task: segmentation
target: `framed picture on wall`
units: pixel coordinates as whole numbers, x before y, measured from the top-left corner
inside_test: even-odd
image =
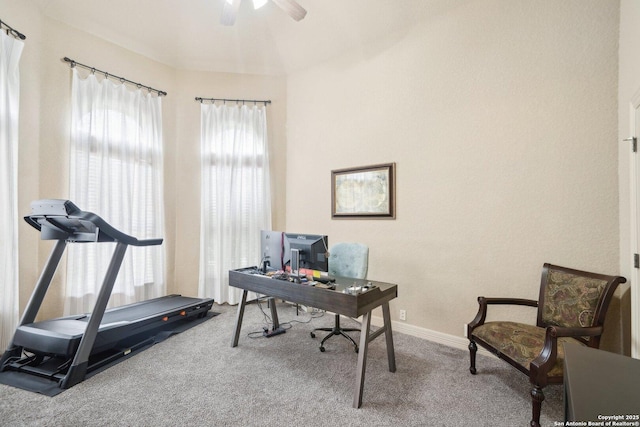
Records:
[[[395,163],[383,164],[335,170],[332,171],[332,218],[376,218],[395,219]]]

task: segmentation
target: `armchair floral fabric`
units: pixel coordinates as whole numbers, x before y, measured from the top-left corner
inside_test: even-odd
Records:
[[[542,320],[544,324],[566,327],[585,327],[592,326],[594,315],[599,301],[607,284],[606,280],[586,277],[552,269],[548,274],[547,283],[544,295],[544,301],[542,305]]]
[[[545,342],[545,329],[537,326],[505,321],[506,322],[489,322],[475,329],[473,335],[478,338],[494,346],[499,351],[513,360],[520,366],[527,367],[540,354]],[[585,345],[583,343],[572,338],[563,338],[558,338],[558,352],[556,362],[547,375],[553,377],[563,376],[563,371],[564,351],[563,344],[566,342]]]

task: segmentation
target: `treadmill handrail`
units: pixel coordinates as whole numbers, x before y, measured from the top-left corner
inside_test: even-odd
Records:
[[[59,199],[42,199],[31,203],[32,214],[24,217],[25,221],[42,233],[42,238],[49,240],[65,240],[73,242],[85,242],[89,241],[102,242],[119,242],[134,246],[146,246],[159,245],[163,242],[163,238],[139,239],[118,230],[94,213],[80,210],[72,201]],[[85,229],[87,223],[93,225],[90,230]]]

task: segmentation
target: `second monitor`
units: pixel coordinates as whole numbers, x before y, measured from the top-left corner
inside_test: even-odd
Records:
[[[298,268],[328,272],[328,237],[324,235],[315,235],[305,234],[285,233],[290,249],[292,258],[297,251],[299,258],[299,264],[297,269],[295,265],[297,260],[291,259],[290,264],[293,274],[297,273]]]
[[[315,270],[324,272],[328,272],[328,237],[324,235],[319,235],[292,233],[287,233],[279,231],[275,231],[261,230],[262,267],[278,270],[285,270],[287,266],[292,267]],[[298,266],[292,266],[291,249],[297,250],[298,256]]]

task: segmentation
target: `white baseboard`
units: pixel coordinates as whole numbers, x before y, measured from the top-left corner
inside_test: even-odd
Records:
[[[415,326],[404,322],[394,321],[392,319],[392,331],[398,332],[424,339],[451,347],[463,350],[468,351],[469,340],[466,338],[443,333]],[[372,325],[379,327],[383,326],[383,317],[372,316],[371,321]],[[477,354],[488,356],[492,356],[491,353],[484,349],[479,347]]]

